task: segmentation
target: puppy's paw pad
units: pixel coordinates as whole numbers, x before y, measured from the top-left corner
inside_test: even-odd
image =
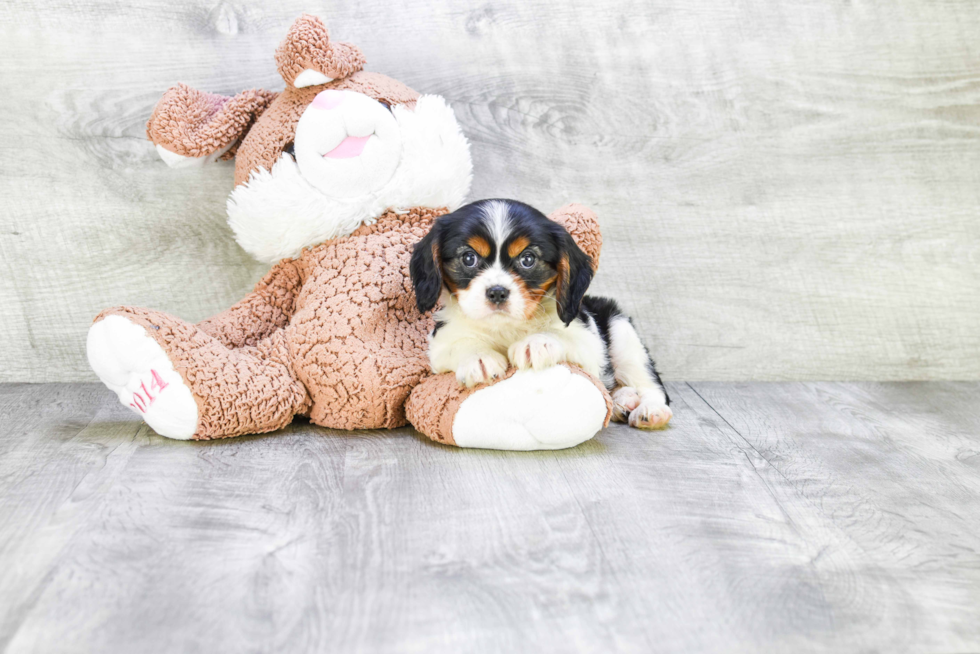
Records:
[[[483,383],[487,383],[502,376],[507,371],[507,361],[500,353],[488,353],[473,358],[465,362],[457,369],[456,374],[458,382],[467,387],[472,387]]]
[[[628,422],[631,412],[639,406],[641,402],[640,394],[633,387],[621,387],[612,392],[613,407],[612,420],[618,422]]]
[[[672,410],[666,405],[658,402],[654,403],[653,402],[647,403],[643,402],[629,414],[629,425],[635,428],[648,430],[659,429],[665,427],[672,417]]]
[[[508,357],[511,363],[519,369],[524,370],[531,368],[539,370],[551,367],[564,360],[565,354],[563,346],[555,337],[545,334],[533,334],[511,345],[508,351]]]

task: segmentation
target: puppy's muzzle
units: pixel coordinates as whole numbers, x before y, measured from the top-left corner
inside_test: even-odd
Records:
[[[499,307],[502,304],[508,299],[510,292],[507,288],[498,285],[490,287],[486,290],[486,296],[488,301],[494,305]]]

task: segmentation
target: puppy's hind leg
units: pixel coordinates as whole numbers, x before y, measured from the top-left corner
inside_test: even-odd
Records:
[[[614,416],[636,428],[645,429],[656,429],[664,427],[671,419],[672,413],[669,407],[669,398],[652,361],[628,317],[620,313],[609,317],[608,327],[610,360],[614,371],[614,376],[620,387],[613,393],[614,407]]]

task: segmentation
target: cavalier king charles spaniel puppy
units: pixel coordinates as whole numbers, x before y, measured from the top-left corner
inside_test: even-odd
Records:
[[[492,199],[475,202],[437,219],[429,233],[415,246],[409,267],[420,313],[432,310],[441,299],[442,306],[435,314],[435,326],[429,337],[429,361],[434,373],[453,371],[461,384],[470,387],[502,376],[510,364],[521,370],[546,368],[562,362],[574,363],[601,380],[612,393],[614,402],[613,419],[647,430],[663,427],[671,418],[669,398],[652,361],[631,322],[614,300],[584,295],[593,277],[592,262],[563,227],[529,205],[511,200]]]

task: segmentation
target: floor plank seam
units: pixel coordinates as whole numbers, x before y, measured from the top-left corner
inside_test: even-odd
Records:
[[[711,410],[716,415],[749,447],[762,459],[781,477],[793,488],[795,487],[790,479],[767,457],[760,451],[737,429],[712,405],[692,386],[690,382],[684,382]]]
[[[787,483],[789,488],[803,501],[809,504],[809,499],[799,491],[790,479],[771,461],[764,455],[735,427],[689,383],[685,382],[694,393],[760,458],[781,478]],[[750,467],[792,529],[799,535],[803,536],[801,529],[770,484],[753,462],[744,449],[742,453]]]
[[[822,510],[788,477],[769,459],[764,455],[712,405],[688,382],[685,382],[690,389],[727,425],[770,467],[787,483],[789,489],[802,501],[816,510],[818,514],[822,514]],[[762,476],[757,468],[749,461],[750,465],[780,510],[796,532],[802,534],[797,523],[791,516],[770,485]],[[873,556],[864,545],[856,540],[830,516],[828,516],[829,521],[841,536],[856,547],[872,561]],[[883,573],[890,579],[895,579],[888,572]]]

